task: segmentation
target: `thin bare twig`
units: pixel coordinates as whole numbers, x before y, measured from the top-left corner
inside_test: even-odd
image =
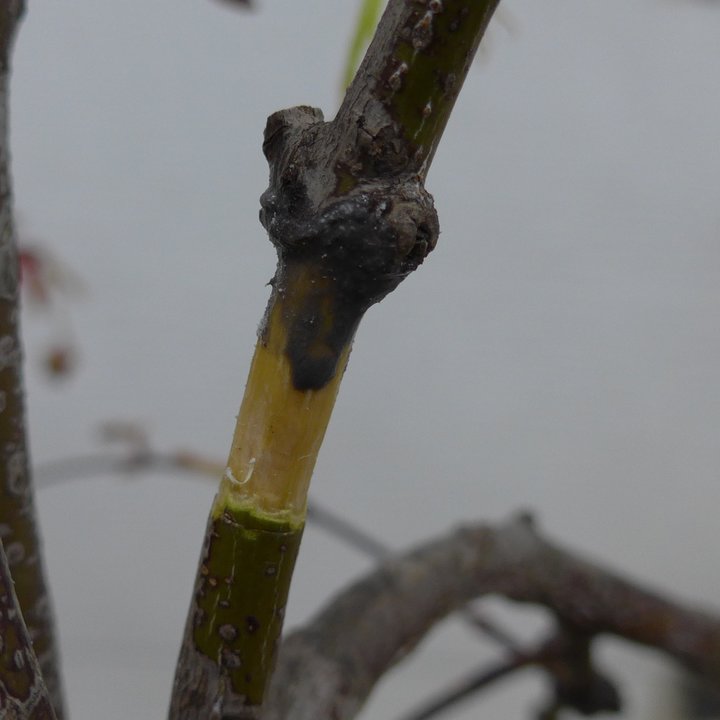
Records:
[[[471,674],[467,677],[423,704],[418,708],[402,716],[400,720],[428,720],[454,707],[471,696],[483,690],[497,681],[507,677],[517,671],[528,667],[537,661],[530,656],[517,656],[508,659],[489,668],[485,667]]]
[[[144,435],[137,430],[131,433],[123,433],[125,439],[130,439],[128,450],[122,453],[101,452],[56,459],[38,465],[34,468],[35,478],[39,488],[45,488],[73,480],[85,479],[104,474],[135,475],[142,472],[153,471],[173,473],[181,471],[215,479],[221,475],[224,469],[222,465],[192,452],[184,451],[165,453],[152,449]],[[309,522],[374,560],[381,561],[393,554],[389,547],[361,528],[312,498],[308,504],[307,517]],[[508,651],[517,654],[521,652],[519,644],[509,633],[469,604],[458,613],[465,622],[482,633]]]
[[[494,682],[517,670],[533,666],[544,671],[551,683],[552,693],[546,708],[566,708],[574,710],[585,716],[606,712],[618,712],[621,708],[621,697],[614,681],[596,668],[591,650],[594,637],[560,622],[550,638],[531,650],[520,650],[508,656],[505,661],[465,678],[427,700],[414,711],[404,716],[402,720],[425,720],[443,713],[481,691]]]
[[[346,543],[350,546],[373,559],[379,561],[387,557],[390,553],[389,548],[368,533],[352,523],[319,504],[314,500],[310,500],[308,507],[307,517],[309,521],[314,523],[330,534]]]

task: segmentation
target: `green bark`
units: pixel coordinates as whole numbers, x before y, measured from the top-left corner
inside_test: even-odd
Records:
[[[443,132],[468,69],[472,61],[484,30],[498,2],[483,2],[463,0],[439,0],[427,3],[427,9],[416,10],[408,15],[396,35],[396,42],[389,59],[378,71],[382,89],[380,94],[390,113],[402,129],[403,138],[414,148],[413,158],[418,169],[431,158]]]
[[[213,687],[212,718],[252,718],[261,704],[276,659],[292,574],[304,526],[247,509],[224,509],[219,516],[210,519],[199,567],[194,596],[176,675],[171,717],[206,719],[208,710],[204,701],[193,689]]]
[[[335,122],[344,132],[355,123],[363,131],[354,137],[354,147],[344,146],[336,158],[336,171],[340,171],[341,187],[344,191],[356,185],[359,179],[414,173],[425,177],[481,39],[500,0],[398,0],[389,3],[372,42],[341,107]]]
[[[287,522],[257,515],[250,510],[226,511],[212,522],[208,535],[209,539],[200,568],[200,577],[195,597],[196,607],[193,623],[193,638],[197,649],[210,659],[219,661],[227,675],[233,691],[246,697],[249,705],[261,704],[268,678],[273,666],[280,637],[292,572],[296,559],[303,527],[293,527]]]

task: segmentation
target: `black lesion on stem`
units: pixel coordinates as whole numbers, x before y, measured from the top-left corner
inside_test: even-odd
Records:
[[[335,374],[340,356],[351,341],[361,317],[370,306],[380,301],[421,264],[436,243],[439,229],[433,201],[417,175],[403,175],[384,178],[353,178],[352,189],[337,195],[337,178],[327,143],[332,137],[332,123],[323,123],[320,111],[302,106],[273,114],[268,120],[263,148],[270,165],[270,188],[262,195],[260,218],[278,252],[278,266],[272,286],[282,304],[287,334],[286,353],[292,368],[294,386],[299,390],[321,389]]]

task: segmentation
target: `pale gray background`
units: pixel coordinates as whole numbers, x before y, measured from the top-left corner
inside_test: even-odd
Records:
[[[398,548],[472,518],[503,519],[518,508],[532,508],[554,537],[664,590],[717,606],[720,388],[718,384],[720,283],[720,6],[691,0],[506,0],[513,31],[493,25],[488,51],[472,70],[429,177],[443,226],[440,242],[427,264],[363,321],[312,488],[323,502]],[[32,449],[36,461],[97,449],[96,426],[109,418],[142,421],[160,450],[182,447],[225,459],[275,258],[256,217],[267,172],[259,145],[267,114],[296,103],[319,105],[330,117],[338,104],[338,78],[357,5],[356,0],[260,0],[254,14],[205,0],[34,0],[20,33],[15,58],[12,125],[17,203],[24,234],[40,239],[85,279],[89,292],[72,307],[73,330],[81,349],[81,367],[70,381],[49,386],[37,366],[50,331],[40,316],[26,315]],[[163,717],[213,483],[150,474],[137,481],[106,477],[41,489],[39,501],[64,651],[66,677],[75,720]],[[365,717],[390,720],[413,699],[491,655],[490,650],[450,623],[411,664],[387,679]],[[291,604],[290,625],[308,617],[333,591],[370,566],[363,558],[311,527],[306,534]],[[660,718],[667,672],[648,655],[611,642],[602,648],[607,666],[637,681],[626,686],[629,718]],[[538,681],[504,686],[452,718],[525,717],[542,692]],[[538,627],[537,615],[525,613],[522,627]]]

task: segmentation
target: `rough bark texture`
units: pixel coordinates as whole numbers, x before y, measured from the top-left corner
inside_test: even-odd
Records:
[[[28,631],[24,623],[3,548],[0,542],[0,717],[4,720],[55,720],[55,716],[32,645]]]
[[[62,703],[53,623],[42,563],[28,459],[19,331],[19,270],[12,209],[12,197],[9,166],[8,129],[8,96],[11,50],[15,29],[23,10],[23,2],[5,0],[0,9],[0,539],[3,543],[26,625],[58,716],[62,716]]]
[[[499,0],[390,0],[365,58],[333,122],[324,122],[321,111],[304,106],[278,112],[268,119],[263,148],[271,167],[270,186],[261,199],[261,219],[280,255],[270,307],[276,295],[302,296],[287,317],[287,351],[297,389],[321,389],[335,374],[342,351],[350,342],[364,311],[391,291],[422,262],[436,244],[439,229],[432,198],[424,187],[425,177],[480,40]]]
[[[287,350],[298,389],[322,388],[336,372],[340,353],[348,345],[366,308],[380,300],[419,265],[436,244],[439,230],[432,199],[423,186],[427,171],[476,50],[499,0],[390,0],[365,58],[334,121],[324,122],[320,110],[303,106],[276,113],[269,118],[263,147],[271,167],[270,186],[261,199],[261,219],[278,251],[279,263],[274,282],[276,294],[297,294],[298,278],[310,288],[287,320],[288,339]]]
[[[720,617],[689,608],[636,585],[599,566],[562,549],[540,536],[525,516],[496,528],[483,525],[468,527],[426,545],[407,555],[390,560],[377,570],[338,596],[311,624],[289,636],[282,647],[263,720],[349,720],[355,717],[378,679],[417,644],[437,621],[475,598],[490,594],[501,595],[518,602],[539,604],[551,610],[561,622],[565,632],[575,632],[581,637],[609,633],[663,652],[686,667],[716,683],[720,683]]]
[[[350,87],[335,122],[337,137],[343,139],[334,148],[332,166],[343,170],[345,184],[349,178],[385,177],[404,173],[425,176],[484,32],[500,0],[405,0],[389,3],[370,47]]]
[[[362,315],[373,304],[379,302],[420,264],[435,245],[439,230],[432,199],[418,175],[394,174],[383,177],[354,175],[352,186],[344,187],[342,167],[321,167],[336,161],[331,150],[346,139],[337,139],[335,122],[324,123],[319,109],[300,107],[276,113],[269,118],[265,134],[264,150],[271,167],[270,187],[261,197],[261,220],[278,251],[279,261],[273,284],[274,294],[269,308],[289,297],[283,317],[287,338],[285,353],[292,365],[294,386],[299,390],[322,389],[335,376],[340,358],[353,337]]]

